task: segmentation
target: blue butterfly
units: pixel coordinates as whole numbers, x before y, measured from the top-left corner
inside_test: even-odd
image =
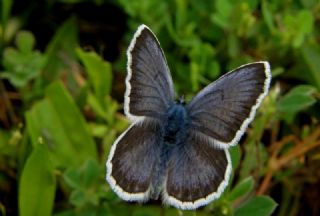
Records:
[[[236,145],[252,120],[257,109],[268,92],[271,80],[271,75],[269,63],[264,61],[244,65],[226,74],[203,89],[187,105],[183,99],[176,100],[171,75],[164,54],[156,37],[146,25],[140,25],[136,32],[127,51],[128,58],[124,110],[126,115],[132,123],[130,127],[118,137],[112,146],[106,165],[107,169],[106,179],[117,195],[127,201],[135,201],[142,202],[152,199],[162,198],[163,203],[182,209],[195,209],[208,203],[220,197],[227,185],[232,169],[230,155],[228,151],[228,147]]]

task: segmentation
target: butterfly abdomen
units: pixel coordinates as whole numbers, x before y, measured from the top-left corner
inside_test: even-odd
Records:
[[[151,197],[154,199],[158,199],[161,192],[162,192],[165,179],[164,176],[166,175],[168,163],[171,157],[174,150],[182,143],[186,136],[186,131],[188,123],[188,117],[187,112],[183,104],[179,103],[174,104],[167,110],[167,114],[164,123],[162,127],[162,138],[160,150],[160,156],[158,164],[155,168],[152,183],[152,188]]]

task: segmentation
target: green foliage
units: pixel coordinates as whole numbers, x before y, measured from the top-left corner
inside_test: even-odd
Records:
[[[44,1],[44,13],[54,11],[47,17],[38,17],[45,25],[55,29],[50,36],[28,29],[33,24],[29,19],[34,7],[27,7],[24,14],[10,15],[15,2],[11,0],[1,0],[0,48],[1,55],[0,78],[0,214],[73,216],[78,215],[132,215],[136,216],[159,215],[171,216],[176,215],[236,215],[300,215],[318,211],[318,205],[311,209],[315,199],[310,200],[309,193],[300,185],[306,185],[318,192],[316,170],[319,170],[319,156],[320,130],[319,126],[320,70],[319,20],[320,2],[315,0],[280,1],[234,0],[197,1],[185,0],[166,1],[150,0],[125,0],[84,2],[98,7],[106,3],[113,4],[126,14],[122,17],[128,25],[118,50],[120,54],[114,61],[106,62],[93,45],[82,47],[87,32],[100,34],[96,25],[89,25],[84,17],[78,17],[72,7],[82,6],[82,0],[62,1],[58,4],[53,1]],[[268,60],[271,64],[273,76],[272,87],[240,144],[230,149],[233,171],[228,187],[221,197],[207,206],[196,211],[182,211],[153,202],[144,204],[122,202],[113,192],[105,180],[105,161],[113,141],[127,128],[128,123],[122,113],[123,80],[126,68],[125,50],[137,26],[142,23],[148,25],[156,34],[166,55],[177,92],[185,95],[188,101],[202,88],[229,70],[253,61]],[[59,4],[71,15],[66,19],[54,10]],[[117,30],[120,20],[112,29],[107,22],[105,29]],[[18,199],[12,192],[18,181]],[[17,205],[7,201],[17,200]],[[105,8],[108,15],[114,13]],[[42,41],[46,41],[43,47],[39,47]],[[58,18],[60,23],[52,23]]]
[[[228,199],[231,201],[234,201],[239,198],[246,195],[251,191],[253,190],[253,186],[254,182],[253,178],[251,176],[247,178],[238,183],[228,195]]]
[[[9,80],[15,87],[20,88],[24,87],[25,85],[33,79],[39,76],[42,70],[46,63],[47,58],[38,51],[34,51],[32,50],[34,46],[35,40],[33,36],[30,32],[22,31],[17,34],[16,39],[16,45],[18,49],[13,48],[9,47],[5,49],[3,54],[4,56],[2,64],[6,70],[1,73],[1,77]]]
[[[237,209],[234,215],[237,216],[257,216],[255,215],[263,216],[267,216],[271,214],[274,210],[276,206],[276,204],[270,197],[262,196],[256,196],[256,197],[243,204],[242,206]]]
[[[317,91],[315,87],[306,85],[299,85],[301,86],[297,86],[292,89],[278,101],[278,108],[280,117],[278,118],[281,118],[285,120],[289,123],[293,123],[292,122],[295,116],[296,115],[303,110],[305,110],[309,107],[316,103],[315,93]]]
[[[56,82],[47,87],[46,96],[42,101],[37,103],[31,110],[26,113],[27,128],[31,138],[33,146],[36,144],[39,137],[43,138],[50,151],[50,155],[55,166],[67,167],[70,165],[78,164],[89,158],[96,158],[96,148],[93,140],[88,131],[88,129],[82,115],[61,83]]]
[[[1,52],[3,48],[3,44],[7,38],[6,37],[7,33],[7,29],[8,21],[10,14],[13,1],[11,0],[5,0],[1,1],[1,21],[0,36],[1,40],[0,44],[0,48]]]
[[[71,18],[65,21],[57,30],[54,35],[47,47],[45,53],[50,60],[44,69],[44,73],[43,76],[48,80],[53,80],[57,78],[65,68],[69,68],[72,61],[76,56],[76,48],[79,44],[78,39],[78,33],[77,24],[75,19],[71,17]]]
[[[308,79],[309,82],[315,85],[316,88],[317,86],[318,92],[320,89],[320,75],[319,71],[320,63],[320,47],[318,46],[313,47],[311,46],[304,46],[302,50],[302,56],[306,63],[309,68]]]
[[[21,216],[47,216],[51,215],[53,207],[53,203],[55,195],[56,185],[56,179],[54,175],[54,171],[53,166],[50,160],[49,155],[48,147],[40,142],[35,145],[32,152],[29,157],[22,172],[19,187],[19,211]]]
[[[77,53],[79,57],[85,66],[87,72],[89,76],[89,81],[90,81],[92,85],[94,90],[94,94],[96,95],[100,103],[103,103],[105,96],[110,94],[112,83],[112,74],[111,67],[110,63],[106,62],[94,52],[85,52],[81,49],[77,49]]]
[[[78,167],[74,168],[70,168],[64,173],[63,177],[65,181],[70,187],[74,189],[70,196],[70,203],[76,206],[84,206],[87,204],[92,204],[97,206],[99,202],[99,195],[101,195],[97,189],[99,186],[99,179],[103,170],[99,166],[96,161],[92,160],[87,160],[80,168]],[[101,191],[102,193],[102,188]]]

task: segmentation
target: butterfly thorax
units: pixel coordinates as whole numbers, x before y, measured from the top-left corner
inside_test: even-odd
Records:
[[[168,110],[166,118],[166,121],[164,125],[164,143],[169,145],[173,145],[176,144],[184,137],[186,133],[186,129],[188,122],[188,117],[187,112],[183,103],[178,102],[174,104],[168,109]]]

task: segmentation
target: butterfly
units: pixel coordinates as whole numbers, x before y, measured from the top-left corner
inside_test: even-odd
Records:
[[[143,202],[153,199],[161,198],[164,204],[170,205],[182,210],[193,209],[203,206],[220,197],[228,183],[232,168],[230,156],[228,148],[237,144],[255,115],[257,109],[267,94],[271,80],[270,66],[268,62],[262,61],[244,65],[224,75],[203,89],[188,104],[181,98],[175,101],[175,94],[172,80],[165,56],[155,35],[146,25],[140,25],[136,31],[127,51],[128,62],[127,67],[126,90],[124,100],[124,112],[131,122],[129,128],[116,139],[111,148],[106,165],[107,170],[106,179],[116,194],[124,200]]]

